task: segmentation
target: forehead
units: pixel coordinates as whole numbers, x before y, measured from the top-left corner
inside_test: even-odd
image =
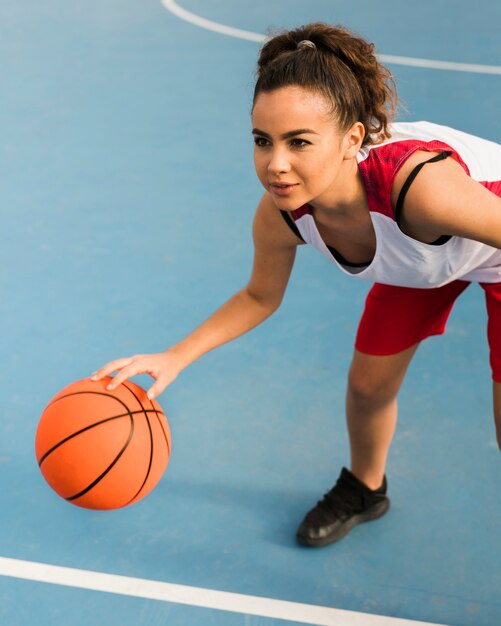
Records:
[[[314,126],[320,128],[325,125],[333,126],[332,107],[330,101],[321,93],[296,86],[289,86],[268,92],[262,92],[257,96],[252,113],[253,125],[263,130],[277,132],[290,130],[290,127],[299,128],[310,128]]]

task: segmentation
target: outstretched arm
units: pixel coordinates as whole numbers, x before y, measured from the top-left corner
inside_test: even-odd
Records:
[[[98,380],[116,371],[119,371],[110,385],[111,390],[131,376],[148,372],[156,381],[148,391],[150,398],[159,395],[177,376],[182,370],[205,353],[246,333],[261,323],[277,309],[282,301],[294,262],[296,247],[300,241],[289,229],[270,198],[266,193],[256,211],[253,228],[254,250],[254,265],[249,283],[231,298],[202,324],[177,344],[160,353],[140,355],[114,360],[100,368],[91,378]]]

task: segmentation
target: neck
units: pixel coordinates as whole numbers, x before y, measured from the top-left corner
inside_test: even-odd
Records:
[[[362,212],[367,214],[367,205],[365,192],[356,159],[352,159],[344,162],[335,181],[323,194],[309,203],[318,214],[323,214],[326,218],[343,217],[348,217],[353,218]]]

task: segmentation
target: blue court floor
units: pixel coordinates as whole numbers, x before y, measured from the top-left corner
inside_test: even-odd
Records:
[[[295,623],[340,626],[410,626],[420,622],[454,626],[498,626],[501,622],[501,459],[494,433],[482,290],[472,285],[457,304],[444,337],[431,339],[419,349],[400,395],[400,421],[387,468],[393,508],[382,520],[356,528],[344,541],[321,550],[305,550],[294,543],[296,525],[349,461],[343,411],[345,382],[357,323],[369,285],[348,280],[311,249],[300,249],[285,302],[271,319],[247,336],[199,359],[159,398],[171,425],[173,449],[169,467],[157,488],[141,502],[123,510],[101,512],[79,509],[60,499],[46,485],[35,462],[34,439],[39,416],[54,393],[115,357],[164,349],[181,338],[247,282],[252,262],[251,222],[261,191],[253,169],[249,111],[260,34],[317,20],[343,24],[374,41],[395,74],[403,104],[399,119],[441,122],[501,143],[501,3],[423,0],[418,5],[396,1],[205,0],[90,0],[84,4],[53,0],[0,0],[1,105],[0,110],[1,221],[0,320],[4,330],[0,377],[0,624],[7,626],[209,626],[276,626]]]

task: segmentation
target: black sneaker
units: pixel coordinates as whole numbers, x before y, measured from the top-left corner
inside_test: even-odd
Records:
[[[344,537],[357,524],[377,519],[385,514],[390,506],[390,499],[386,496],[387,486],[386,476],[382,485],[378,490],[371,490],[344,467],[336,484],[312,510],[306,515],[297,532],[297,539],[302,544],[313,547],[318,547],[330,544]]]

